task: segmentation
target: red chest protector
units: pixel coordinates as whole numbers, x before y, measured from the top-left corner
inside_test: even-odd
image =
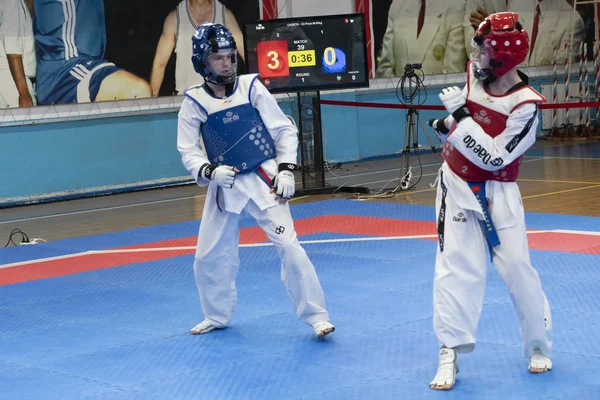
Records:
[[[466,105],[470,112],[472,117],[483,129],[489,136],[493,138],[499,135],[504,131],[508,117],[513,110],[525,103],[539,103],[547,101],[544,97],[528,85],[522,87],[505,95],[495,96],[487,93],[482,83],[472,76],[471,65],[467,66],[467,80],[468,92]],[[523,155],[501,169],[496,171],[486,171],[476,166],[458,151],[447,141],[442,149],[442,155],[452,170],[463,179],[469,181],[481,181],[494,180],[508,182],[513,182],[517,179]],[[450,136],[456,128],[455,124],[451,129]]]

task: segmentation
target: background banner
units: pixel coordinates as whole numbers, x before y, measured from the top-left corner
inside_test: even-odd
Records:
[[[376,77],[385,77],[402,76],[406,63],[422,63],[424,74],[439,74],[463,72],[471,49],[470,43],[476,26],[489,14],[504,11],[512,11],[519,14],[519,19],[528,33],[532,44],[529,59],[521,66],[551,66],[555,60],[559,64],[563,64],[568,55],[572,62],[578,62],[583,42],[591,52],[595,38],[594,6],[590,4],[579,5],[573,14],[573,0],[371,0],[373,8],[374,46],[376,62]],[[571,47],[571,35],[574,41]]]
[[[166,0],[162,1],[142,0],[1,0],[0,8],[0,108],[37,105],[83,103],[93,101],[140,98],[179,94],[188,87],[202,82],[202,78],[193,70],[191,59],[191,38],[196,26],[203,22],[215,22],[225,24],[235,36],[243,60],[243,41],[241,30],[244,24],[259,19],[259,0]],[[245,65],[239,62],[240,71],[244,71]]]
[[[568,59],[574,66],[582,60],[590,63],[598,57],[600,46],[593,46],[597,36],[593,4],[579,5],[573,13],[573,0],[360,0],[332,2],[319,11],[298,0],[162,0],[0,0],[0,108],[58,104],[86,103],[92,101],[142,98],[180,94],[188,87],[203,82],[191,65],[191,37],[198,23],[210,21],[224,23],[236,37],[240,55],[239,72],[245,72],[242,31],[245,24],[259,19],[288,14],[309,15],[356,7],[353,11],[366,13],[370,77],[381,78],[402,76],[406,63],[421,63],[425,74],[463,73],[468,60],[474,28],[487,14],[508,10],[517,12],[532,41],[532,51],[523,66],[563,66]]]

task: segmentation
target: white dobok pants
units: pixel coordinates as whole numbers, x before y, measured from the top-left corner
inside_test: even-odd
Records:
[[[207,200],[200,226],[194,265],[195,280],[199,291],[202,309],[205,317],[216,327],[225,327],[230,321],[237,301],[236,278],[240,261],[238,257],[239,229],[238,224],[241,215],[219,210],[216,202]],[[304,250],[298,243],[288,203],[278,205],[262,210],[251,199],[246,206],[246,210],[264,231],[276,249],[281,260],[281,279],[298,316],[304,322],[308,324],[318,321],[328,321],[329,317],[325,307],[324,295],[314,267]]]
[[[440,171],[436,202],[436,213],[438,220],[438,233],[443,235],[443,240],[438,242],[434,282],[434,329],[441,345],[462,352],[473,351],[476,340],[476,330],[482,309],[486,284],[487,244],[480,220],[483,216],[481,208],[466,182],[452,172],[445,162]],[[543,355],[551,357],[551,334],[552,324],[549,306],[541,285],[541,281],[530,261],[522,200],[517,184],[513,182],[487,181],[486,189],[490,213],[501,244],[494,247],[492,253],[494,265],[507,286],[518,315],[525,357],[530,357],[537,347]]]

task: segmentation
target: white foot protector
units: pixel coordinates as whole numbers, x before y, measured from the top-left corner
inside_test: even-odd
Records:
[[[442,347],[439,354],[439,366],[436,374],[434,378],[430,383],[430,388],[437,390],[450,390],[454,386],[456,373],[458,373],[457,354],[455,349],[450,349]]]
[[[316,336],[320,338],[325,336],[334,331],[335,329],[334,325],[327,321],[319,321],[312,323],[312,326],[315,332]]]
[[[529,373],[543,373],[551,370],[553,365],[551,360],[547,357],[541,354],[540,350],[535,349],[533,356],[529,360]]]
[[[200,323],[191,329],[190,332],[193,335],[198,335],[207,333],[217,328],[209,321],[205,319]]]

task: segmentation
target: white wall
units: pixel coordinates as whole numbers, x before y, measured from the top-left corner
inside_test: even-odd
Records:
[[[308,16],[324,15],[343,14],[355,13],[355,0],[278,0],[279,14],[279,18],[301,17]]]

